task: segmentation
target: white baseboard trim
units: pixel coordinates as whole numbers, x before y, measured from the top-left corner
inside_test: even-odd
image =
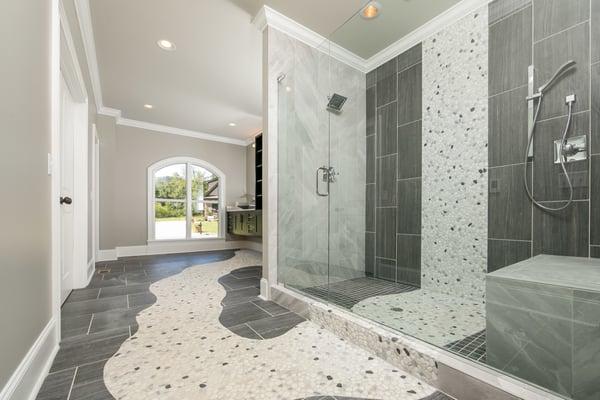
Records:
[[[56,319],[52,318],[44,328],[0,393],[0,400],[34,400],[38,393],[51,366],[58,349],[58,332]]]
[[[129,246],[116,247],[115,249],[105,250],[99,250],[98,255],[98,261],[114,261],[121,257],[142,256],[147,255],[170,254],[185,253],[203,251],[211,251],[235,249],[247,249],[262,252],[262,243],[246,241],[227,241],[223,239],[209,239],[198,241],[177,241],[151,242],[147,245]]]
[[[92,277],[93,279],[95,268],[95,263],[96,261],[94,256],[88,263],[87,268],[87,275],[86,282],[84,287],[87,287],[91,281]]]

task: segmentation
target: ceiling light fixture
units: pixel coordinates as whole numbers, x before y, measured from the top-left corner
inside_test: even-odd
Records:
[[[230,122],[228,125],[232,127],[235,127],[237,124],[233,122]]]
[[[153,109],[153,105],[149,104],[144,104],[144,108],[149,109]]]
[[[376,1],[370,1],[361,11],[361,16],[365,19],[371,19],[376,18],[379,14],[382,8],[380,3]]]
[[[168,51],[173,51],[177,48],[176,47],[174,43],[170,41],[165,39],[162,39],[157,41],[157,45],[162,49]]]

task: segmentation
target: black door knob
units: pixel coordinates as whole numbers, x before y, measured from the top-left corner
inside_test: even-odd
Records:
[[[66,196],[64,197],[60,197],[60,205],[65,204],[69,205],[72,204],[72,199],[70,197]]]

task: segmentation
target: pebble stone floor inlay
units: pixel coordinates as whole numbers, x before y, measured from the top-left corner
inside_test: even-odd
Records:
[[[140,290],[129,286],[146,285],[145,304],[139,304],[139,298],[126,295],[126,307],[118,312],[127,314],[123,321],[113,320],[113,324],[94,326],[94,320],[107,321],[101,306],[94,303],[64,307],[63,315],[92,313],[86,333],[76,332],[70,322],[62,327],[67,335],[38,399],[232,399],[417,399],[440,400],[449,398],[428,385],[357,348],[275,303],[262,301],[257,297],[260,274],[260,254],[249,251],[232,251],[180,256],[168,256],[131,259],[99,267],[98,272],[105,272],[90,285],[99,288],[120,288],[121,293]],[[91,292],[77,291],[73,302],[90,302]],[[101,289],[96,294],[96,300],[103,298]],[[137,275],[128,275],[128,271],[138,270]],[[107,283],[115,279],[124,284]],[[114,327],[126,323],[126,327]]]

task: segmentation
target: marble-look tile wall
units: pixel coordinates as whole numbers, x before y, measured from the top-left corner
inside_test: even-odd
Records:
[[[489,96],[489,208],[488,271],[493,271],[537,254],[549,254],[585,257],[600,257],[600,94],[600,55],[597,49],[600,36],[600,0],[496,0],[489,5],[490,21]],[[567,108],[564,103],[565,96],[574,92],[577,98],[574,108],[575,113],[570,135],[586,134],[591,145],[591,160],[568,164],[568,171],[575,182],[574,203],[564,211],[556,213],[544,212],[533,206],[527,197],[522,183],[525,164],[525,150],[527,142],[527,110],[524,100],[527,95],[527,67],[535,64],[535,87],[540,87],[566,60],[576,60],[577,66],[573,72],[564,76],[546,95],[536,130],[533,159],[528,164],[534,197],[546,205],[555,206],[568,199],[569,193],[560,167],[552,162],[553,153],[552,142],[561,137],[566,121]]]
[[[484,7],[434,35],[423,42],[423,97],[422,198],[422,287],[437,290],[455,295],[477,298],[484,298],[487,248],[487,199],[488,135],[488,9]]]
[[[347,279],[364,275],[364,218],[365,200],[364,187],[355,183],[365,181],[365,146],[364,142],[365,118],[365,95],[364,74],[331,58],[321,49],[314,48],[269,27],[269,63],[279,65],[278,72],[286,75],[277,88],[278,189],[278,281],[300,288],[326,284],[328,280]],[[332,165],[337,170],[336,182],[330,185],[330,197],[316,195],[315,178],[317,168]],[[349,97],[340,115],[328,113],[326,107],[330,91]],[[327,192],[327,184],[319,180],[320,192]],[[268,78],[276,81],[279,75]]]

